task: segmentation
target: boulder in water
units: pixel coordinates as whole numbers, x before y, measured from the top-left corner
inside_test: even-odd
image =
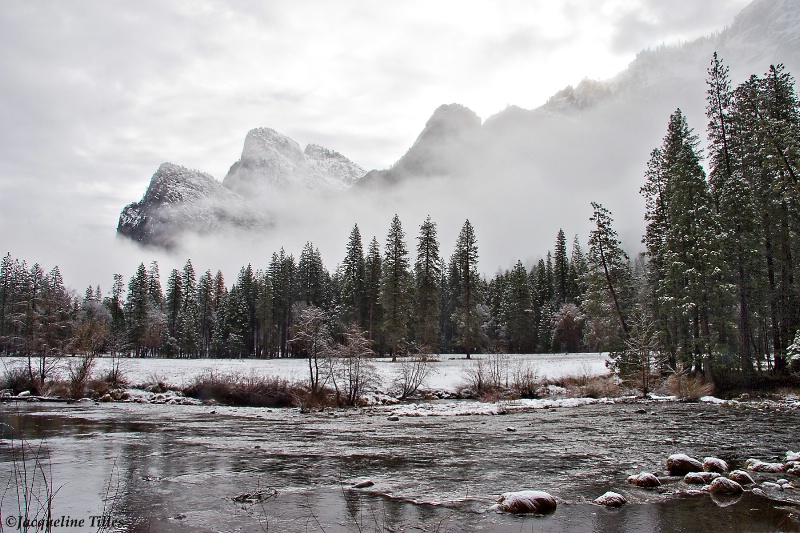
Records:
[[[721,474],[714,472],[692,472],[685,475],[683,481],[688,484],[700,484],[705,485],[711,483],[715,479],[721,476]]]
[[[685,454],[673,454],[668,457],[666,463],[666,468],[670,475],[677,476],[683,476],[691,472],[699,472],[703,471],[703,463]]]
[[[641,472],[640,474],[630,476],[627,478],[627,482],[636,486],[649,489],[654,488],[661,486],[659,479],[654,475],[650,473],[645,472]]]
[[[743,470],[734,470],[728,474],[728,479],[736,482],[742,485],[754,484],[755,483],[753,479],[749,473]]]
[[[494,509],[515,514],[548,514],[554,512],[557,506],[557,502],[555,498],[547,492],[539,491],[520,491],[516,492],[507,492],[502,494],[495,505],[491,507]]]
[[[741,485],[735,481],[724,477],[720,477],[712,481],[707,490],[713,494],[725,496],[736,496],[743,493],[743,489]]]
[[[594,500],[594,503],[600,505],[617,508],[627,503],[626,498],[622,495],[618,493],[612,491],[608,491],[601,496]]]
[[[726,461],[715,457],[705,457],[703,463],[703,470],[707,472],[714,472],[722,474],[729,472],[729,467]]]

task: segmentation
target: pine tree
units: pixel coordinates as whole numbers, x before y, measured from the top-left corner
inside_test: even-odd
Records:
[[[414,308],[415,334],[417,342],[428,349],[438,351],[439,343],[440,282],[442,274],[442,260],[440,255],[436,224],[428,216],[420,227],[420,231],[417,241],[417,254],[414,268],[415,292]]]
[[[555,307],[560,307],[563,303],[567,301],[569,290],[569,262],[567,254],[566,239],[563,229],[560,229],[557,235],[554,252],[553,261],[553,270]]]
[[[506,341],[508,350],[513,353],[530,353],[535,347],[533,336],[535,316],[533,312],[533,304],[528,275],[526,270],[521,261],[518,261],[513,269],[509,272],[503,300],[502,314],[504,325],[504,337]]]
[[[366,304],[367,336],[373,346],[378,345],[377,351],[383,352],[380,341],[381,337],[383,320],[383,308],[381,302],[382,261],[380,249],[377,239],[373,237],[368,250],[367,256],[365,260],[365,288]]]
[[[187,357],[192,357],[199,354],[202,342],[201,338],[200,323],[197,296],[197,280],[195,271],[190,259],[186,261],[181,276],[181,282],[183,291],[178,320],[178,335],[181,354]]]
[[[136,356],[141,358],[147,354],[147,336],[149,312],[148,278],[146,268],[141,262],[136,272],[129,282],[128,287],[125,314],[127,321],[128,341]]]
[[[468,359],[474,351],[479,349],[481,344],[481,317],[478,306],[482,303],[481,284],[477,269],[478,255],[477,240],[472,226],[468,219],[464,224],[457,240],[454,252],[450,261],[450,277],[449,284],[455,301],[453,317],[458,337],[458,342],[465,352]]]
[[[346,256],[342,264],[341,289],[341,299],[342,309],[340,319],[341,324],[349,324],[354,321],[361,326],[365,323],[366,309],[365,278],[365,261],[361,236],[358,226],[356,224],[350,234],[347,246]]]
[[[595,332],[594,342],[611,342],[616,344],[608,347],[615,347],[629,336],[627,321],[626,296],[630,289],[630,271],[629,258],[622,248],[616,232],[613,228],[613,220],[609,211],[600,204],[592,202],[593,214],[590,220],[595,226],[590,234],[588,260],[588,283],[589,287],[585,306]],[[607,333],[607,324],[610,319],[617,323],[616,340]]]
[[[178,355],[180,348],[180,318],[181,310],[184,300],[183,279],[180,272],[176,269],[172,269],[168,278],[165,299],[166,323],[166,327],[164,343],[167,354],[173,356]]]
[[[720,260],[718,237],[720,230],[697,147],[698,141],[679,108],[671,117],[663,145],[648,167],[647,182],[642,190],[647,199],[647,232],[645,240],[653,265],[651,270],[656,288],[656,317],[660,322],[673,366],[677,356],[698,371],[703,370],[703,363],[712,353],[711,324],[715,312],[713,307]]]
[[[721,339],[736,337],[737,341],[727,341],[739,355],[739,367],[746,375],[753,372],[753,360],[755,332],[754,312],[757,306],[754,297],[756,293],[756,280],[762,270],[757,252],[760,247],[759,228],[752,191],[748,183],[743,179],[744,155],[749,148],[743,145],[743,136],[737,134],[737,122],[734,116],[734,94],[730,84],[728,68],[715,53],[708,71],[707,107],[710,168],[709,182],[720,230],[720,254],[728,260],[721,262],[721,275],[726,283],[733,286],[738,309],[735,332],[727,333],[726,328],[721,331]]]
[[[586,291],[586,277],[588,269],[586,258],[577,235],[574,238],[569,264],[568,281],[568,300],[579,305],[582,302]]]
[[[396,214],[392,220],[385,247],[382,265],[381,288],[381,303],[384,313],[384,319],[383,326],[386,333],[390,353],[394,361],[406,339],[408,328],[408,320],[410,312],[412,281],[409,269],[409,262],[407,246],[404,240],[405,235],[398,216]]]
[[[291,254],[286,254],[283,248],[279,252],[273,254],[268,270],[268,274],[272,283],[272,314],[273,326],[277,332],[278,350],[280,356],[285,357],[289,355],[289,332],[292,325],[292,306],[295,301],[296,289],[296,264],[294,258]]]
[[[200,357],[208,357],[211,351],[215,316],[214,295],[214,283],[211,271],[207,270],[198,280],[197,285],[197,301],[198,321],[199,337],[200,341],[199,352]]]
[[[307,304],[319,307],[323,307],[327,305],[326,297],[327,289],[327,273],[325,270],[319,250],[314,248],[311,242],[307,242],[302,251],[299,259],[297,276],[298,280],[298,298]]]

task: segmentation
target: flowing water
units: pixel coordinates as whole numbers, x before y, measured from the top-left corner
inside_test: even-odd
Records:
[[[52,531],[98,531],[90,525],[92,516],[108,516],[116,522],[111,530],[143,532],[466,531],[504,532],[697,531],[800,531],[800,490],[768,491],[770,499],[748,492],[737,501],[716,502],[708,495],[690,495],[685,484],[673,479],[660,491],[648,491],[625,484],[628,475],[644,470],[662,474],[667,455],[680,452],[698,457],[717,456],[738,467],[748,458],[777,459],[800,447],[800,410],[697,404],[603,404],[522,412],[501,416],[404,417],[390,422],[385,411],[373,410],[303,414],[296,410],[125,404],[0,405],[4,431],[0,455],[0,473],[4,482],[22,464],[18,455],[21,434],[32,450],[46,451],[45,472],[57,491],[52,504],[53,518],[84,519],[84,527],[54,527]],[[488,509],[501,493],[525,489],[548,491],[560,500],[556,512],[545,517],[505,515]],[[15,531],[13,519],[19,515],[17,483],[3,493],[3,531]],[[609,489],[624,494],[630,503],[620,509],[607,509],[590,503]],[[262,492],[261,502],[244,503],[233,501],[237,494]],[[367,478],[375,485],[357,490],[352,485]]]

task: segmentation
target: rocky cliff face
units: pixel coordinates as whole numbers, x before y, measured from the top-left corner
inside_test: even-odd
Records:
[[[172,248],[177,245],[182,234],[188,231],[200,234],[218,231],[227,227],[249,230],[265,229],[268,225],[268,219],[255,211],[239,196],[223,187],[221,183],[208,174],[170,163],[163,163],[152,177],[148,188],[141,200],[125,207],[120,216],[117,230],[118,234],[143,244]]]
[[[247,133],[241,158],[232,167],[222,183],[205,173],[188,169],[171,163],[164,163],[153,176],[147,190],[141,200],[125,207],[120,216],[117,229],[118,234],[143,244],[171,248],[178,245],[184,233],[189,232],[202,234],[219,232],[227,229],[261,231],[271,226],[269,211],[263,207],[293,194],[313,194],[345,189],[365,174],[364,170],[341,154],[316,145],[310,145],[304,150],[293,140],[271,129],[259,128]]]
[[[311,144],[304,150],[293,140],[269,128],[259,128],[250,131],[246,137],[241,157],[231,168],[223,181],[223,185],[230,190],[245,196],[255,195],[268,198],[277,193],[296,190],[305,191],[325,191],[345,189],[366,173],[363,169],[339,153]]]
[[[370,187],[378,187],[399,182],[409,178],[422,177],[456,176],[462,172],[464,160],[463,155],[478,147],[480,143],[479,137],[481,125],[481,120],[473,111],[459,104],[449,104],[437,108],[412,146],[403,157],[388,170],[370,172],[359,181],[359,186]]]

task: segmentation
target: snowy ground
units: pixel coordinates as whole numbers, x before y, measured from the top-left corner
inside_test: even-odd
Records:
[[[308,368],[306,359],[122,359],[120,366],[131,385],[140,385],[158,380],[177,387],[187,384],[196,377],[211,372],[222,374],[274,376],[294,381],[304,381],[308,379]],[[536,370],[540,379],[554,379],[569,375],[588,376],[602,375],[607,373],[605,362],[608,358],[606,353],[585,353],[581,354],[517,354],[505,356],[511,371],[518,365],[528,365]],[[477,359],[489,357],[485,355],[473,355],[471,360],[467,360],[463,354],[447,354],[437,356],[438,362],[432,363],[434,370],[423,386],[427,389],[454,391],[465,382],[465,374]],[[374,364],[384,388],[393,381],[399,367],[389,359],[374,359]],[[101,358],[97,362],[95,374],[100,375],[111,366],[111,359]],[[6,366],[28,363],[26,358],[0,358],[0,363]],[[64,375],[70,358],[64,358],[61,365]]]

